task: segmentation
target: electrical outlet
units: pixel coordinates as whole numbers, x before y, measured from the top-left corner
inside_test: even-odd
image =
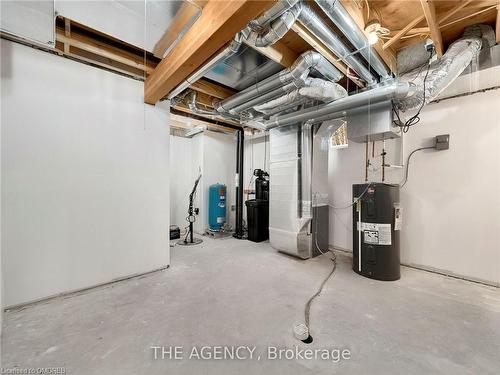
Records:
[[[445,150],[449,149],[449,140],[450,136],[449,134],[445,134],[443,135],[439,135],[435,137],[436,142],[435,145],[435,149],[438,150]]]

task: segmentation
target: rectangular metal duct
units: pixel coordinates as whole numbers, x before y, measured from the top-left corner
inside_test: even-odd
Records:
[[[325,137],[321,130],[323,125],[319,124],[312,126],[298,124],[272,129],[270,133],[270,203],[269,236],[271,246],[280,251],[304,259],[319,255],[328,251],[329,216],[328,195],[328,142],[323,142]]]
[[[356,142],[374,141],[380,141],[386,139],[400,138],[399,130],[401,129],[393,124],[393,118],[392,103],[389,101],[384,102],[371,105],[348,111],[346,118],[347,122],[347,135],[349,140]]]
[[[220,63],[215,66],[205,74],[205,77],[213,80],[238,91],[240,91],[278,72],[282,70],[283,67],[251,48],[245,45],[241,45],[239,52],[225,59]]]

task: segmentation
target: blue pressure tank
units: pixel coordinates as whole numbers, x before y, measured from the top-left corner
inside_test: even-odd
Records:
[[[210,229],[216,231],[220,231],[224,225],[226,221],[226,186],[222,184],[217,183],[209,187],[209,225]]]

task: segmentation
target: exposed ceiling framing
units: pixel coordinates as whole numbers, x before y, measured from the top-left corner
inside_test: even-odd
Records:
[[[153,103],[161,99],[224,46],[252,19],[275,4],[273,0],[258,1],[246,0],[234,1],[194,0],[195,5],[203,9],[202,14],[172,51],[162,60],[161,58],[193,14],[193,7],[179,12],[167,31],[157,44],[153,54],[68,19],[58,17],[56,31],[56,50],[59,54],[146,81],[145,88],[145,102]],[[395,55],[399,49],[428,37],[434,40],[438,54],[443,53],[449,44],[461,35],[466,26],[476,23],[485,23],[496,27],[496,40],[500,43],[500,0],[404,0],[388,0],[340,0],[362,31],[367,21],[367,3],[381,18],[381,24],[391,32],[379,41],[374,47],[392,71],[396,71]],[[285,67],[290,67],[301,53],[314,48],[349,77],[347,67],[338,57],[304,27],[297,22],[284,37],[272,46],[261,48],[252,47],[263,55]],[[197,98],[199,107],[211,111],[213,99],[224,99],[234,94],[234,90],[215,82],[203,78],[192,84],[190,88],[198,92]],[[177,110],[186,113],[193,113],[189,108],[181,103],[176,105]],[[217,118],[221,124],[238,125],[234,122]],[[352,81],[362,88],[362,82],[351,77]],[[325,15],[324,21],[333,26]]]
[[[157,102],[183,81],[207,60],[222,48],[242,29],[253,19],[266,10],[273,6],[275,2],[270,0],[255,1],[249,0],[224,2],[211,0],[204,6],[202,14],[173,50],[159,64],[145,81],[144,99],[146,103],[153,104]]]
[[[407,0],[402,7],[403,0],[370,0],[369,3],[372,9],[376,9],[382,16],[382,25],[390,30],[390,34],[386,39],[384,44],[385,48],[397,51],[404,47],[418,42],[426,38],[432,38],[435,44],[438,54],[445,51],[448,46],[461,35],[466,27],[478,23],[488,24],[494,27],[498,20],[498,14],[499,0]],[[346,1],[350,3],[364,3],[364,1]],[[496,27],[497,39],[500,28]]]

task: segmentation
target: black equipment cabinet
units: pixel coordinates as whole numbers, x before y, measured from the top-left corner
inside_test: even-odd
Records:
[[[247,213],[248,225],[248,240],[255,242],[261,242],[267,240],[269,237],[269,201],[261,199],[246,200]]]
[[[401,217],[401,212],[399,206],[399,185],[394,185],[382,183],[356,184],[352,186],[353,201],[362,196],[353,206],[353,261],[352,268],[356,273],[374,279],[388,281],[398,280],[400,276],[400,233],[399,229]]]

